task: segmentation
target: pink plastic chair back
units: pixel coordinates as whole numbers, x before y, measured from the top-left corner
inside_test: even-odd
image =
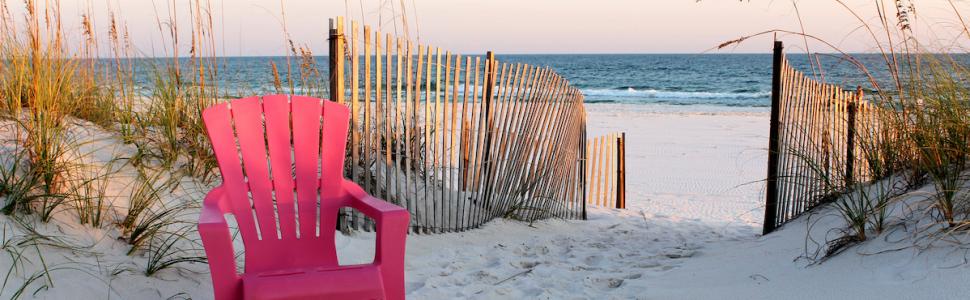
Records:
[[[308,265],[338,266],[334,237],[338,208],[346,205],[348,196],[341,187],[349,116],[347,107],[336,103],[310,97],[292,96],[291,100],[284,95],[272,95],[261,98],[250,97],[216,105],[206,110],[202,115],[221,170],[225,190],[245,245],[245,272],[256,272]]]

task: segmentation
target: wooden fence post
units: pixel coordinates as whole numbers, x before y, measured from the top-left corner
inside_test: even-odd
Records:
[[[779,128],[780,96],[781,90],[781,69],[783,61],[783,45],[781,41],[775,41],[773,52],[773,66],[770,122],[768,164],[767,177],[767,185],[765,211],[763,234],[767,234],[776,229],[776,220],[777,214],[776,209],[778,201],[778,165],[780,153]]]
[[[858,102],[861,100],[862,91],[861,87],[857,87],[856,95],[859,97],[849,97],[848,110],[846,152],[846,168],[845,175],[846,187],[849,188],[854,184],[855,150],[856,120]]]
[[[342,104],[344,103],[344,58],[345,54],[343,28],[343,17],[338,17],[335,19],[330,18],[329,40],[329,49],[328,58],[329,62],[330,92],[330,100]]]
[[[617,158],[616,199],[616,208],[621,209],[625,209],[625,196],[626,192],[625,187],[625,138],[625,132],[621,133],[616,142],[617,144],[617,152],[616,150]]]
[[[486,69],[484,85],[484,94],[482,106],[484,110],[485,124],[483,143],[482,168],[485,172],[484,182],[485,186],[483,187],[485,203],[491,203],[492,175],[489,171],[491,168],[491,158],[490,154],[492,146],[492,139],[494,123],[493,112],[491,109],[491,104],[494,93],[494,87],[496,79],[496,74],[497,69],[495,57],[492,51],[487,51],[486,56]]]

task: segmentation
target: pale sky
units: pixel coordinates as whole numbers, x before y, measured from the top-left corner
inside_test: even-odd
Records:
[[[598,1],[584,0],[403,0],[412,40],[462,53],[482,53],[488,49],[500,54],[541,53],[701,53],[725,41],[769,29],[800,31],[792,0],[702,0],[608,0]],[[219,45],[225,49],[222,55],[285,55],[279,0],[211,0]],[[354,0],[338,1],[285,0],[282,4],[288,29],[295,42],[310,46],[318,56],[326,54],[328,19],[338,15],[346,15],[377,27],[383,18],[382,31],[404,33],[400,18],[402,0],[376,1]],[[86,5],[92,7],[99,34],[106,38],[109,6],[127,23],[136,46],[148,55],[164,55],[156,15],[164,22],[169,21],[167,0],[107,1],[62,0],[62,13],[69,29],[78,32],[81,12]],[[859,22],[835,0],[797,1],[806,32],[826,39],[849,52],[869,52],[873,50],[871,37],[859,27]],[[917,1],[917,31],[924,40],[942,45],[950,43],[962,30],[947,0]],[[771,36],[765,36],[719,52],[724,53],[764,53],[770,51]],[[875,0],[843,0],[864,18],[877,26]],[[182,23],[182,41],[188,41],[187,29],[189,0],[177,0],[178,22]],[[782,35],[790,51],[800,51],[805,45],[798,36]],[[970,3],[966,0],[954,0],[961,14],[970,17]],[[894,1],[884,0],[891,19],[895,21]],[[7,0],[15,14],[22,9],[22,2]],[[832,52],[817,44],[810,44],[811,51]]]

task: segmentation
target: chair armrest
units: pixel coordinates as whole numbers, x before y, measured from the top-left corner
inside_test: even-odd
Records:
[[[239,276],[236,271],[235,253],[232,244],[232,238],[224,214],[228,213],[226,196],[224,192],[224,187],[220,186],[210,191],[205,197],[199,217],[198,229],[208,261],[215,294],[217,299],[236,299],[241,297],[241,288]]]
[[[232,213],[228,207],[227,198],[223,186],[218,186],[209,192],[204,199],[199,217],[199,227],[225,227],[228,233],[228,225],[224,216],[227,213]]]
[[[396,223],[403,221],[405,226],[407,226],[409,215],[408,211],[401,207],[369,195],[357,184],[349,180],[343,180],[343,189],[351,196],[349,206],[361,212],[365,215],[373,219],[379,223],[386,219],[392,219],[391,222]]]

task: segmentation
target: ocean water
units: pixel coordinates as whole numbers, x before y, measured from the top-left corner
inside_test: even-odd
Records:
[[[587,103],[615,103],[688,105],[761,106],[769,104],[771,69],[771,55],[670,55],[518,55],[503,57],[506,61],[550,66],[584,92]]]
[[[693,105],[735,107],[770,107],[770,90],[772,66],[771,54],[620,54],[612,55],[590,54],[564,54],[560,55],[496,55],[500,61],[551,67],[583,92],[588,103],[612,103],[674,105]],[[221,57],[218,83],[229,97],[275,92],[270,62],[276,63],[285,82],[285,57]],[[819,56],[823,71],[815,70],[804,55],[792,54],[787,57],[796,69],[851,89],[860,86],[867,90],[873,89],[864,72],[852,64],[836,56]],[[135,79],[139,86],[146,87],[152,85],[151,68],[160,64],[158,59],[140,59],[137,64]],[[874,54],[854,55],[878,78],[888,78],[881,71],[882,57]],[[327,78],[327,56],[316,57],[317,66],[323,78]],[[186,59],[181,65],[192,65]],[[318,84],[327,87],[326,81]],[[883,86],[891,85],[884,81]]]
[[[772,54],[618,54],[614,55],[513,55],[499,58],[508,61],[550,66],[584,92],[587,103],[613,103],[755,107],[770,107]],[[816,64],[810,64],[807,55],[789,54],[787,58],[794,68],[805,73],[849,89],[860,87],[869,91],[874,90],[865,72],[872,73],[882,87],[891,86],[886,73],[882,56],[873,54],[854,54],[853,58],[866,67],[866,72],[846,60],[834,55],[820,55]]]

